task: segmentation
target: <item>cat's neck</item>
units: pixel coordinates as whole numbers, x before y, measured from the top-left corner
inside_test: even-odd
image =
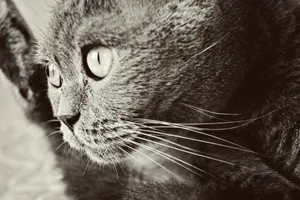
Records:
[[[177,150],[165,147],[171,145],[165,142],[159,141],[160,145],[156,144],[148,144],[138,148],[133,152],[131,154],[124,162],[130,174],[130,178],[136,181],[141,181],[145,182],[150,181],[164,182],[176,179],[180,181],[191,181],[193,176],[192,172],[184,168],[185,163],[190,163],[191,157]]]

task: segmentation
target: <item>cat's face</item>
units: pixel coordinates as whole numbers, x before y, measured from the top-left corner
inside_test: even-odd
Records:
[[[223,57],[218,55],[225,51],[230,52],[234,47],[225,50],[220,49],[213,52],[209,50],[222,43],[227,33],[214,31],[214,24],[216,9],[211,1],[172,1],[164,2],[152,0],[147,3],[137,3],[141,1],[115,1],[107,1],[91,0],[73,1],[69,0],[58,3],[49,33],[41,44],[39,52],[39,59],[43,61],[48,70],[49,94],[54,113],[62,122],[61,129],[64,135],[64,139],[74,148],[85,151],[92,159],[100,163],[114,163],[127,156],[124,150],[129,151],[140,142],[136,137],[144,137],[141,126],[133,120],[139,118],[173,120],[187,118],[192,111],[183,105],[187,104],[217,111],[222,108],[233,90],[231,86],[241,77],[225,79],[235,73],[240,73],[238,62],[232,66],[230,58],[224,63]],[[195,118],[202,121],[202,117]]]

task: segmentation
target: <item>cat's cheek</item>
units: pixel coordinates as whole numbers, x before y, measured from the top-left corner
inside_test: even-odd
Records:
[[[47,94],[49,99],[51,103],[52,108],[54,116],[58,116],[57,115],[59,104],[60,97],[61,93],[60,90],[55,90],[51,87],[54,87],[52,86],[48,83],[48,92]]]

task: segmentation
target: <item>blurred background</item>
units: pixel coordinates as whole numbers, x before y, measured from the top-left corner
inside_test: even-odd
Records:
[[[49,149],[46,137],[41,129],[27,121],[22,112],[19,106],[16,102],[9,88],[9,85],[0,80],[0,200],[66,200],[67,198],[63,195],[64,187],[60,180],[62,176],[59,170],[55,166],[54,157]],[[50,4],[56,1],[52,0],[14,0],[14,1],[37,37],[41,37],[41,33],[45,30],[45,26],[49,19]]]

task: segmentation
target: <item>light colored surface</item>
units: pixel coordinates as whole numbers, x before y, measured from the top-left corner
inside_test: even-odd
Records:
[[[13,0],[19,9],[28,24],[34,32],[34,33],[39,39],[46,31],[46,27],[50,17],[51,13],[51,8],[53,4],[56,0]]]
[[[3,84],[0,80],[0,200],[61,200],[66,199],[63,194],[64,187],[60,181],[61,177],[61,173],[54,165],[54,157],[49,148],[46,138],[42,130],[27,121],[24,116],[20,108],[14,99],[8,85]],[[36,34],[40,35],[39,28],[44,31],[43,21],[47,20],[48,15],[43,8],[47,7],[44,0],[15,0],[17,4],[21,9],[27,20],[34,29]],[[37,16],[43,16],[42,19]]]

